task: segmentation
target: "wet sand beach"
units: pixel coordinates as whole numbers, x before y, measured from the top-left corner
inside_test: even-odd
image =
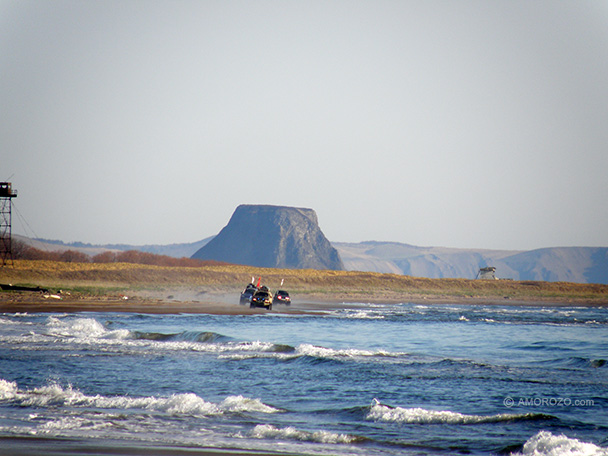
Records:
[[[601,307],[608,306],[608,302],[587,300],[561,299],[517,299],[491,298],[419,297],[403,296],[403,299],[388,299],[384,296],[369,296],[364,300],[358,300],[356,296],[347,296],[337,297],[329,295],[306,296],[302,298],[295,297],[292,305],[275,304],[271,310],[260,308],[251,308],[247,305],[239,305],[239,294],[211,296],[205,300],[189,301],[135,297],[126,299],[113,297],[80,297],[76,299],[69,297],[59,299],[45,297],[41,294],[24,293],[4,294],[0,295],[0,313],[10,313],[63,312],[67,313],[86,312],[124,312],[148,314],[199,314],[222,315],[252,315],[268,313],[299,314],[321,313],[356,307],[367,304],[374,305],[383,304],[410,303],[444,305],[450,304],[519,306],[568,307]]]
[[[148,444],[141,444],[137,445],[124,442],[92,440],[80,440],[56,438],[56,439],[17,437],[12,438],[2,437],[0,441],[1,455],[6,456],[30,456],[35,455],[60,456],[135,456],[143,455],[148,456],[276,456],[295,456],[295,453],[267,452],[252,450],[221,448],[198,448],[174,446],[156,446]]]
[[[353,304],[380,303],[396,303],[571,306],[608,306],[608,285],[596,284],[499,280],[434,279],[368,272],[270,269],[235,265],[219,265],[203,267],[164,267],[151,265],[118,263],[72,263],[19,260],[9,267],[0,267],[0,284],[8,284],[28,286],[37,291],[0,291],[0,312],[70,312],[103,311],[153,313],[197,313],[239,315],[254,314],[267,311],[238,304],[240,291],[252,280],[260,281],[274,291],[281,285],[292,295],[292,306],[275,305],[271,312],[304,312],[333,310]]]

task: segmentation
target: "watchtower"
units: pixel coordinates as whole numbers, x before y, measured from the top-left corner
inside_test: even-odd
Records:
[[[483,267],[485,268],[480,268],[479,273],[478,271],[477,278],[479,279],[494,280],[498,280],[495,274],[497,268],[493,267]]]
[[[12,189],[11,183],[7,182],[0,182],[0,258],[1,266],[3,266],[9,262],[13,263],[11,234],[12,226],[12,217],[11,213],[12,203],[12,198],[17,197],[17,191]]]

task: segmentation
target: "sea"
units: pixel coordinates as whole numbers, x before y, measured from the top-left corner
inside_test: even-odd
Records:
[[[347,303],[322,312],[286,313],[264,312],[254,315],[149,314],[127,313],[9,313],[0,315],[0,449],[39,442],[50,449],[55,445],[109,445],[196,451],[210,448],[251,452],[322,455],[574,455],[608,455],[608,308],[489,305]]]

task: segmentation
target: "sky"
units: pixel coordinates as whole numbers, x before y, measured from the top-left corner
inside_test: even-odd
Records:
[[[13,201],[13,234],[88,243],[164,244],[193,242],[219,233],[239,204],[271,204],[315,209],[322,230],[331,242],[392,241],[424,246],[521,250],[561,246],[608,246],[608,2],[577,0],[416,1],[120,0],[0,0],[0,181],[10,181],[19,193]]]

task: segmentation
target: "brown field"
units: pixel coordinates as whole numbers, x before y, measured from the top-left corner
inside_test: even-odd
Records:
[[[36,286],[48,289],[48,292],[0,292],[0,311],[43,310],[99,310],[104,309],[162,312],[252,313],[262,311],[258,309],[245,310],[243,306],[226,306],[237,303],[240,292],[253,276],[273,290],[279,288],[282,278],[295,303],[288,310],[313,309],[316,304],[404,302],[533,304],[554,305],[585,305],[608,306],[608,285],[499,280],[431,279],[368,272],[271,269],[232,265],[209,265],[198,267],[172,267],[124,263],[75,263],[48,261],[16,260],[13,265],[0,267],[0,284]]]

